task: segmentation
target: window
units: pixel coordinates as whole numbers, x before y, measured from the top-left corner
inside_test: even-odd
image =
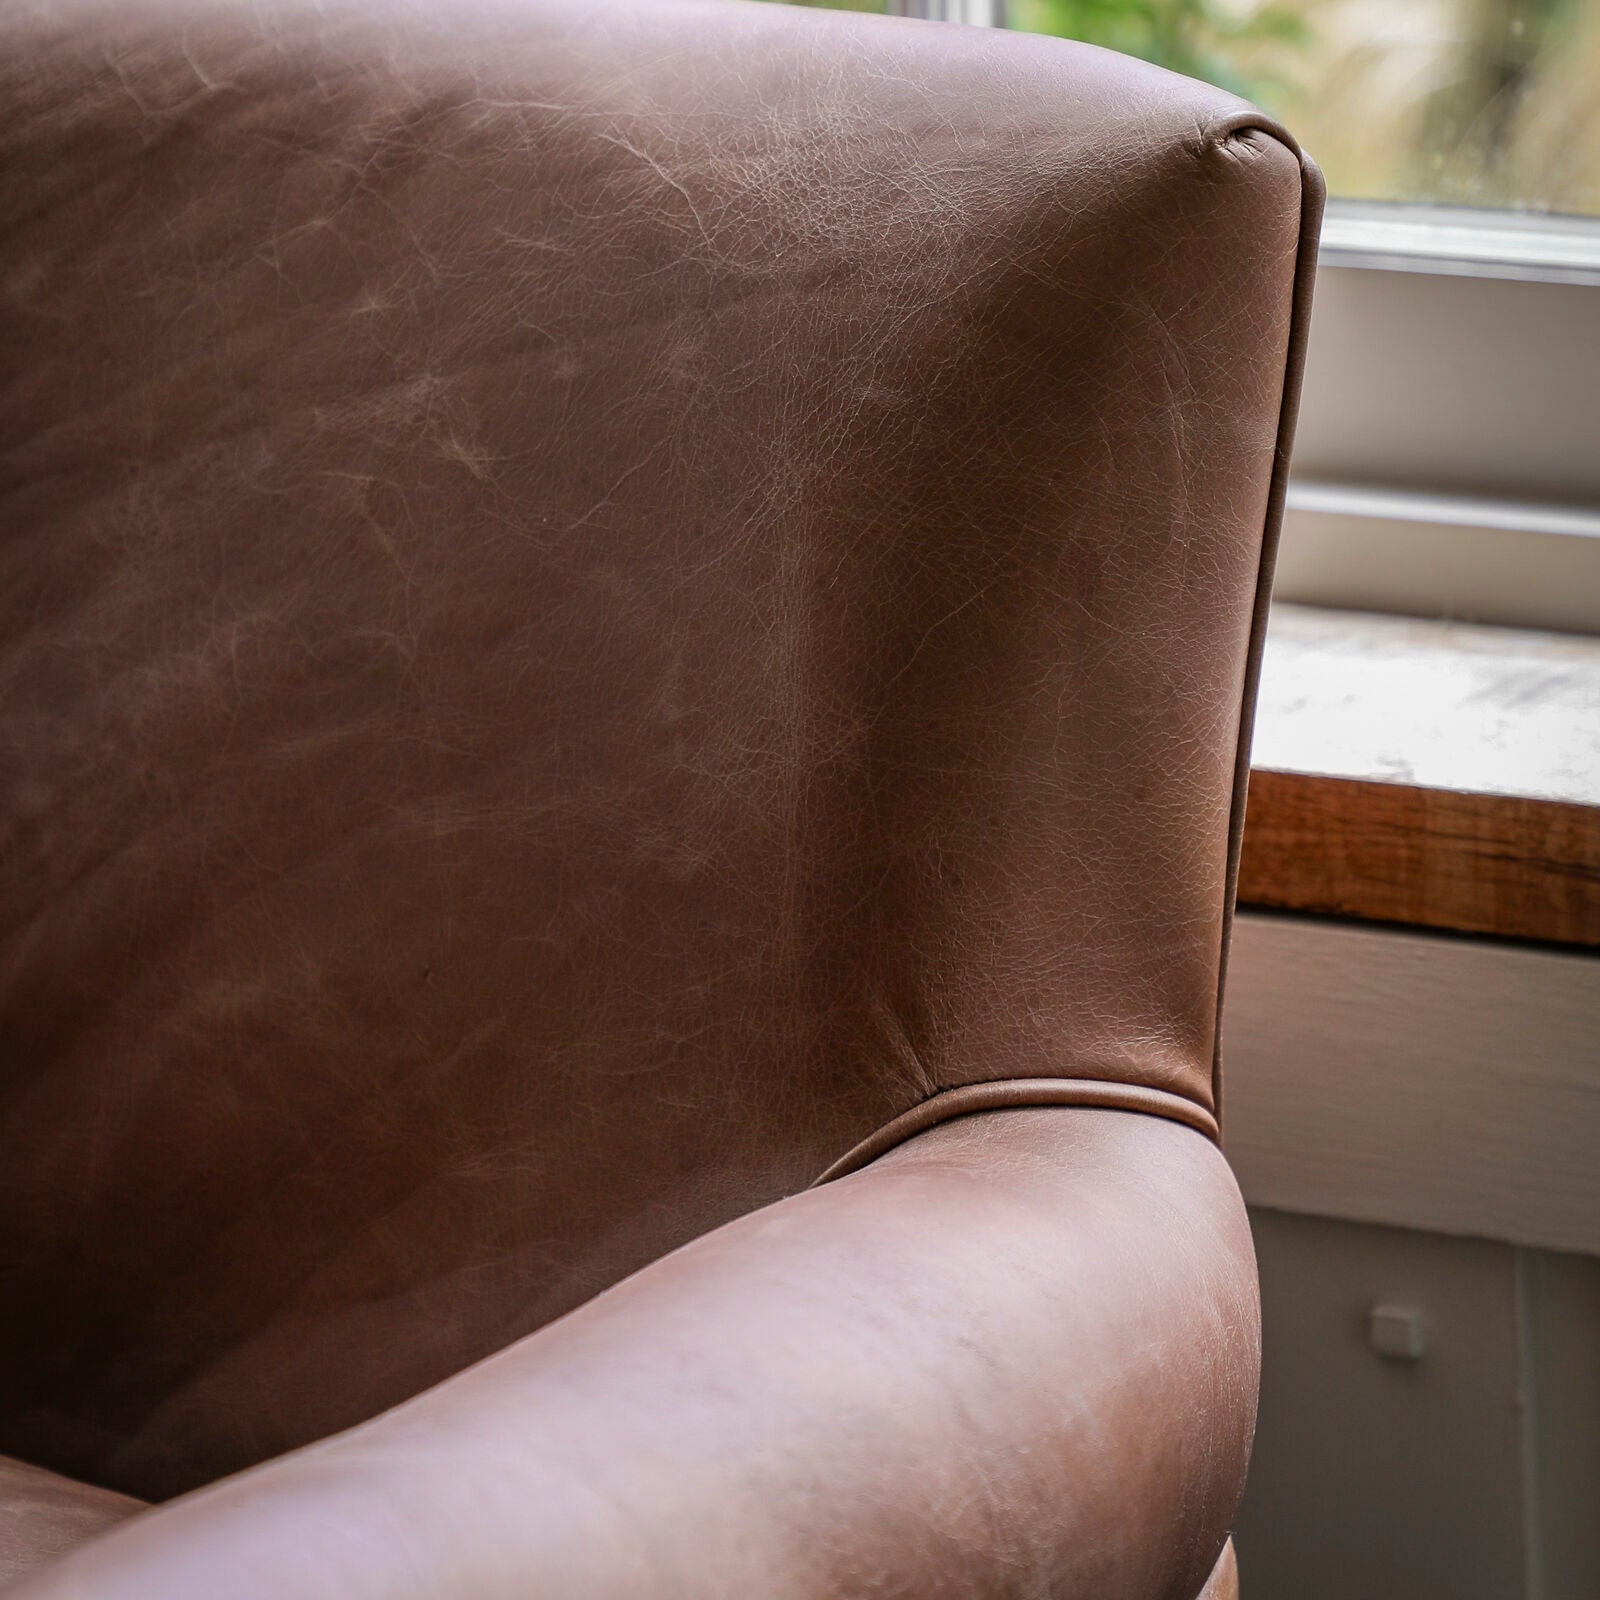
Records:
[[[1139,55],[1245,95],[1291,126],[1324,167],[1330,190],[1297,449],[1277,590],[1283,599],[1600,633],[1600,0],[845,0],[850,7],[1066,35]]]
[[[1323,164],[1332,194],[1349,199],[1428,202],[1600,215],[1600,7],[1587,0],[1008,0],[1006,25],[1104,43],[1239,92],[1290,122]]]

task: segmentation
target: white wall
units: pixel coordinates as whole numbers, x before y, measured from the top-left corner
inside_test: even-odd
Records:
[[[1600,1261],[1534,1252],[1495,1243],[1255,1209],[1253,1216],[1262,1276],[1265,1350],[1261,1417],[1251,1475],[1236,1532],[1244,1600],[1595,1600],[1600,1594]],[[1414,1363],[1383,1358],[1368,1343],[1368,1318],[1373,1305],[1413,1306],[1422,1316],[1427,1345]]]
[[[1238,1533],[1244,1600],[1600,1600],[1600,960],[1593,955],[1298,918],[1242,915],[1230,974],[1225,1053],[1224,1141],[1252,1207],[1261,1268],[1266,1342],[1260,1432]],[[1417,1311],[1426,1346],[1413,1363],[1382,1359],[1369,1344],[1369,1313],[1381,1303]]]

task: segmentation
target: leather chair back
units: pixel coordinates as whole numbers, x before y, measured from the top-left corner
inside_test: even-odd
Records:
[[[8,9],[0,58],[0,230],[6,239],[0,631],[0,1450],[147,1496],[177,1491],[369,1416],[562,1312],[677,1244],[955,1110],[1018,1099],[1140,1105],[1213,1129],[1219,983],[1242,798],[1241,721],[1286,450],[1298,248],[1317,211],[1316,185],[1284,134],[1229,97],[1087,47],[888,21],[726,3],[86,0]]]

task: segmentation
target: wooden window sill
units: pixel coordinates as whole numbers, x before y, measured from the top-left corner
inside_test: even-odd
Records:
[[[1273,607],[1263,668],[1238,894],[1240,904],[1592,947],[1600,946],[1600,639],[1280,605]]]

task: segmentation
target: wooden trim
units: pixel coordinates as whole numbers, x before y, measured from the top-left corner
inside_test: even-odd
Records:
[[[1251,775],[1238,892],[1240,903],[1586,946],[1600,946],[1600,807],[1513,795],[1465,793],[1393,783],[1257,769]]]
[[[1588,947],[1600,946],[1600,639],[1422,619],[1329,611],[1279,603],[1269,618],[1238,887],[1240,903]]]

